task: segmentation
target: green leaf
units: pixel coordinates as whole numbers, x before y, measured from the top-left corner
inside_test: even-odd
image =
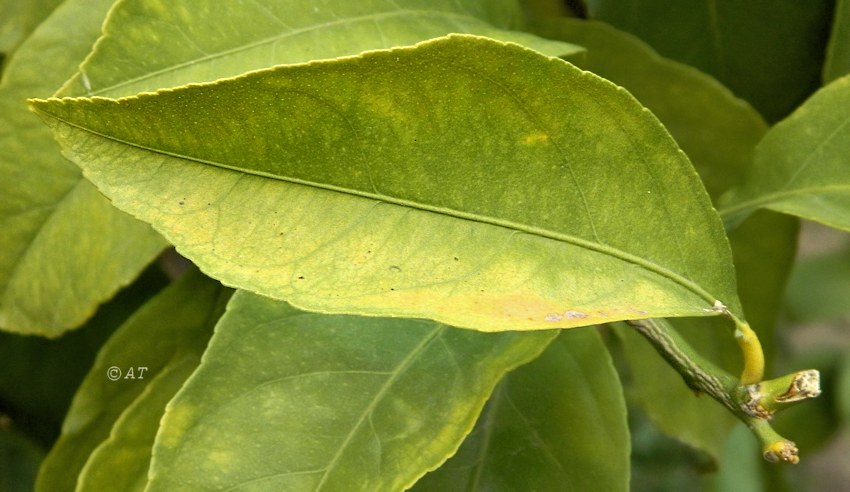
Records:
[[[412,492],[463,490],[590,490],[599,491],[628,490],[630,446],[625,404],[618,378],[603,343],[595,329],[566,331],[536,360],[510,373],[497,388],[475,427],[456,455],[437,470],[428,474],[413,487]]]
[[[847,301],[850,297],[850,241],[847,246],[835,252],[809,257],[803,257],[795,265],[788,287],[786,299],[786,311],[793,320],[804,323],[837,321],[843,318],[850,319],[850,306]]]
[[[715,77],[739,96],[749,101],[770,121],[776,121],[790,112],[820,85],[821,67],[825,45],[824,31],[828,29],[832,11],[832,1],[801,2],[797,0],[704,0],[693,2],[670,2],[666,0],[587,0],[589,17],[606,22],[640,37],[663,55],[695,67]]]
[[[823,82],[826,84],[834,80],[850,73],[850,3],[846,0],[836,0],[835,9],[833,15],[833,22],[832,29],[827,49],[826,58],[823,69]]]
[[[681,376],[663,360],[651,345],[630,327],[624,324],[617,324],[615,331],[624,343],[624,354],[632,375],[632,385],[634,396],[652,422],[663,432],[695,448],[703,450],[716,459],[721,456],[726,437],[736,421],[734,416],[724,407],[706,395],[699,396],[684,384]],[[734,364],[740,356],[731,335],[725,338],[717,335],[724,333],[718,326],[709,326],[689,320],[679,320],[675,328],[704,356],[713,359],[719,356],[724,365]],[[657,322],[669,323],[666,319]]]
[[[111,300],[99,308],[97,312],[84,326],[58,339],[50,340],[38,337],[29,337],[8,333],[0,333],[0,396],[5,412],[18,421],[23,430],[47,447],[58,437],[61,424],[67,412],[75,391],[89,370],[99,349],[114,331],[137,309],[166,284],[166,278],[157,270],[152,268],[143,274],[133,285],[121,291]]]
[[[389,0],[317,2],[260,0],[240,4],[238,8],[227,2],[210,2],[199,8],[195,0],[174,0],[165,5],[157,0],[134,0],[120,3],[111,13],[103,36],[91,57],[81,66],[80,71],[61,95],[99,95],[115,97],[240,75],[246,72],[279,64],[290,64],[357,54],[363,51],[407,45],[452,33],[471,33],[519,43],[553,56],[575,55],[583,50],[575,45],[542,39],[530,34],[507,30],[519,23],[520,9],[516,0]]]
[[[711,77],[691,67],[660,56],[649,46],[636,37],[599,22],[574,19],[553,19],[535,23],[532,27],[536,34],[581,45],[587,49],[582,67],[625,88],[657,116],[691,160],[699,173],[710,195],[716,197],[741,180],[750,165],[755,147],[767,129],[760,116],[745,102],[737,98],[727,89]]]
[[[725,233],[693,168],[657,120],[622,89],[562,61],[519,47],[477,37],[456,35],[407,48],[366,53],[362,56],[255,72],[239,78],[118,100],[84,98],[33,102],[33,106],[53,128],[66,151],[119,207],[153,224],[202,269],[227,284],[291,302],[301,308],[325,312],[431,318],[456,326],[489,330],[558,328],[640,317],[714,315],[716,299],[740,313]]]
[[[451,328],[428,321],[331,316],[301,312],[284,303],[243,292],[235,294],[197,371],[169,404],[156,441],[150,473],[150,491],[185,489],[221,490],[249,486],[269,490],[349,490],[353,483],[363,490],[401,490],[448,458],[471,428],[487,397],[505,372],[539,355],[554,336],[555,332],[487,334]]]
[[[73,72],[97,36],[101,22],[112,0],[68,0],[55,11],[20,48],[6,66],[0,89],[0,201],[0,300],[0,329],[54,337],[86,321],[100,303],[111,297],[122,286],[128,284],[163,247],[162,239],[146,225],[117,210],[92,186],[80,177],[79,170],[62,158],[50,132],[27,110],[25,99],[37,94],[49,95]]]
[[[572,6],[568,6],[566,1],[560,0],[520,0],[525,17],[533,20],[548,17],[569,17],[575,14],[570,10]]]
[[[831,83],[816,93],[790,116],[772,128],[757,147],[756,158],[749,178],[739,187],[732,190],[721,201],[721,215],[732,224],[759,207],[762,207],[816,221],[850,232],[850,175],[847,171],[847,157],[850,153],[850,76],[846,76]]]
[[[0,5],[0,52],[9,54],[13,53],[20,43],[60,4],[63,0],[4,0]]]
[[[44,456],[44,451],[34,442],[25,435],[9,427],[8,417],[1,415],[0,419],[4,419],[0,427],[0,490],[7,492],[30,492],[33,488],[39,465]]]
[[[600,22],[563,19],[537,23],[533,26],[535,33],[580,44],[588,49],[583,67],[624,87],[657,115],[693,161],[711,195],[715,198],[739,181],[750,165],[754,148],[766,130],[765,125],[754,111],[712,78],[690,67],[661,57],[638,39]],[[749,220],[730,235],[741,299],[750,322],[759,334],[767,356],[772,352],[773,333],[785,283],[793,256],[797,229],[795,219],[775,214],[764,213]],[[734,422],[723,407],[697,400],[665,362],[641,341],[631,340],[626,350],[637,350],[627,358],[634,363],[636,397],[655,424],[665,432],[719,459],[722,452],[724,435]],[[740,370],[739,351],[724,320],[717,318],[669,321],[702,355],[735,372]],[[687,403],[684,407],[669,405],[670,398],[658,399],[672,388],[673,393]]]
[[[147,426],[148,412],[164,412],[164,406],[155,407],[155,401],[167,401],[177,388],[162,381],[172,377],[170,373],[188,374],[185,364],[193,360],[197,363],[230,292],[196,272],[187,274],[144,306],[113,335],[103,347],[76,395],[63,425],[62,434],[43,464],[37,482],[37,491],[74,490],[77,477],[92,452],[105,441],[104,448],[115,450],[114,460],[121,460],[133,452],[134,460],[146,459],[135,446],[139,442],[128,438],[147,433],[151,441],[157,426]],[[139,378],[139,367],[146,367],[143,379]],[[137,463],[135,470],[145,470],[145,465]],[[132,367],[134,379],[127,377]],[[130,483],[136,477],[126,476]],[[128,466],[125,461],[118,466]]]
[[[850,354],[845,354],[841,361],[837,372],[835,388],[837,399],[836,405],[841,422],[847,431],[850,431]]]
[[[110,490],[131,491],[143,491],[148,483],[147,476],[155,437],[166,405],[182,386],[200,363],[200,350],[175,357],[158,373],[151,376],[143,391],[126,409],[115,422],[108,438],[98,445],[91,455],[80,473],[77,483],[77,492]],[[206,340],[205,336],[199,340]]]
[[[6,330],[55,336],[82,323],[98,305],[131,280],[165,245],[150,228],[117,211],[60,156],[46,129],[24,108],[25,97],[51,94],[74,71],[100,32],[101,21],[114,0],[68,0],[10,63],[0,91],[0,121],[14,131],[0,135],[0,191],[7,199],[0,203],[0,222],[5,234],[0,239],[0,327]],[[514,2],[429,2],[426,9],[421,1],[400,6],[392,2],[341,2],[333,9],[320,8],[309,2],[252,2],[238,9],[225,2],[215,2],[200,9],[189,0],[170,3],[166,10],[159,1],[126,1],[111,12],[105,35],[94,54],[84,63],[83,71],[64,87],[62,94],[133,92],[214,79],[280,63],[308,61],[319,56],[335,57],[365,50],[417,41],[461,29],[526,43],[547,53],[570,55],[581,50],[575,46],[544,40],[531,35],[497,29],[494,25],[509,27],[518,21],[519,9]],[[79,226],[77,218],[86,216],[85,227]],[[45,60],[50,59],[50,70],[45,70]]]
[[[762,460],[758,442],[744,424],[738,423],[728,437],[725,447],[724,458],[720,464],[719,472],[713,479],[713,490],[717,492],[758,492],[771,489],[765,487],[764,478],[762,474]]]

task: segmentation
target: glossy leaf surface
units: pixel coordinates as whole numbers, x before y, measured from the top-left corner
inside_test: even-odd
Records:
[[[473,36],[452,36],[413,47],[365,54],[359,57],[273,69],[230,80],[124,99],[73,99],[35,102],[34,107],[55,130],[68,153],[118,206],[150,222],[205,271],[231,285],[286,300],[302,308],[327,312],[432,318],[457,326],[488,330],[557,328],[639,317],[711,315],[715,299],[740,313],[728,247],[722,227],[693,168],[660,124],[628,94],[598,77],[520,47]]]
[[[850,152],[850,75],[836,80],[817,92],[790,116],[772,128],[757,148],[755,162],[748,180],[728,194],[721,202],[720,212],[728,221],[736,222],[759,206],[823,223],[836,228],[850,231],[850,173],[848,169],[848,156]]]
[[[425,476],[412,488],[413,492],[461,490],[592,490],[603,491],[628,490],[630,443],[621,386],[605,347],[595,329],[566,331],[536,360],[511,372],[497,388],[475,427],[455,456],[438,469]]]
[[[557,332],[488,334],[452,328],[426,321],[324,315],[299,311],[284,303],[243,292],[236,293],[221,321],[199,368],[167,408],[154,448],[149,490],[220,490],[245,487],[263,490],[350,490],[353,484],[363,491],[401,490],[452,455],[471,428],[490,393],[505,372],[539,355]]]
[[[119,329],[102,348],[94,365],[80,387],[63,424],[62,434],[43,464],[37,482],[37,491],[74,490],[77,478],[93,451],[99,446],[113,446],[115,441],[127,443],[125,435],[134,430],[147,432],[152,440],[157,427],[148,425],[142,417],[148,412],[164,412],[164,406],[155,407],[154,403],[171,397],[159,392],[177,391],[173,385],[161,384],[170,372],[181,371],[194,358],[196,364],[212,332],[213,326],[223,310],[229,290],[193,271],[149,302]],[[129,447],[123,447],[110,457],[121,467],[133,465],[136,472],[147,468],[137,460],[148,458]],[[139,367],[147,367],[143,378],[139,379]],[[134,369],[133,378],[128,377],[130,367]],[[132,482],[133,473],[123,478]]]
[[[54,337],[84,322],[100,303],[111,297],[122,286],[128,284],[163,247],[162,239],[148,226],[115,209],[97,190],[81,177],[78,169],[62,157],[50,133],[26,107],[26,97],[50,95],[74,72],[96,38],[111,0],[68,0],[53,13],[18,50],[6,67],[0,88],[0,240],[0,329]],[[50,70],[45,70],[45,60],[50,60]]]

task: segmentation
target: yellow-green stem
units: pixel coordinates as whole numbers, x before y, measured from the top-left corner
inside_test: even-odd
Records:
[[[749,385],[758,383],[764,378],[764,356],[761,344],[756,334],[746,322],[733,318],[736,324],[735,337],[742,352],[743,360],[743,368],[740,380],[741,385]]]

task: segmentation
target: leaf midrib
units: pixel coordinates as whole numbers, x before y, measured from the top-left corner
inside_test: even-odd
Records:
[[[693,281],[663,266],[641,257],[602,243],[593,242],[576,236],[511,221],[408,200],[395,197],[290,177],[277,175],[252,169],[247,169],[155,148],[121,139],[83,126],[33,106],[35,111],[56,121],[88,134],[137,149],[182,160],[211,166],[225,170],[302,186],[336,192],[407,208],[429,212],[511,230],[518,232],[566,243],[600,253],[637,266],[668,279],[702,298],[712,307],[720,298],[711,294]],[[53,102],[67,102],[67,100],[51,98],[47,100],[35,99],[30,103],[41,104]]]
[[[296,29],[274,36],[201,57],[192,59],[136,77],[93,91],[85,91],[90,96],[99,95],[149,79],[182,69],[186,67],[235,54],[302,34],[350,23],[373,22],[402,15],[420,15],[433,17],[454,18],[467,22],[472,20],[497,30],[501,29],[483,20],[470,15],[441,11],[418,9],[402,9],[395,11],[370,14],[332,21]],[[85,77],[87,63],[84,62],[74,80],[80,77]],[[61,94],[67,89],[66,85],[56,94]]]

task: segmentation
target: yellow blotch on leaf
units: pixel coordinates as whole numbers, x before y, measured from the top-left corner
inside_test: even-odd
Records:
[[[543,132],[535,132],[526,135],[522,138],[521,142],[525,145],[533,145],[547,142],[550,139],[549,135]]]

